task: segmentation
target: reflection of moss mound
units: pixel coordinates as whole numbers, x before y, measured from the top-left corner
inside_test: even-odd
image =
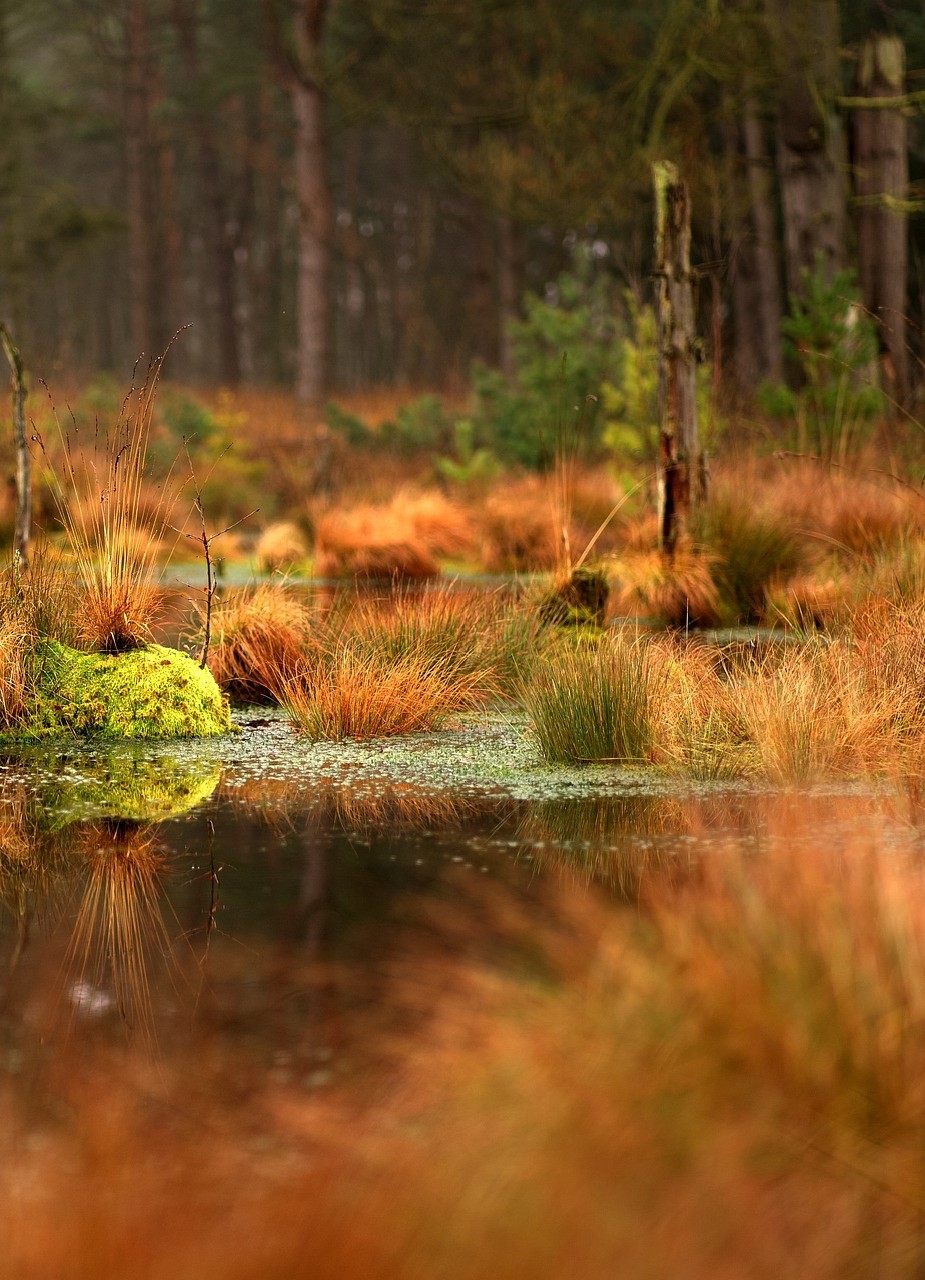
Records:
[[[37,654],[38,668],[37,694],[33,711],[21,727],[22,736],[40,737],[64,734],[110,738],[178,738],[215,735],[231,729],[229,708],[210,672],[181,652],[155,645],[116,656],[80,652],[50,641]]]
[[[169,758],[141,759],[113,752],[95,758],[81,760],[81,778],[72,781],[68,778],[57,779],[42,797],[42,803],[55,825],[76,819],[101,818],[127,819],[142,822],[158,822],[185,813],[210,796],[220,781],[221,767],[184,764]]]

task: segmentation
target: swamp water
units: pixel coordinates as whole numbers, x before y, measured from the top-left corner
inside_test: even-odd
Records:
[[[690,786],[664,776],[612,767],[550,768],[542,763],[520,719],[478,716],[451,731],[368,743],[310,744],[280,714],[255,708],[238,715],[239,732],[222,739],[94,745],[68,741],[10,750],[0,760],[0,1012],[7,1071],[74,1049],[86,1035],[144,1047],[152,1056],[221,1032],[224,1048],[283,1078],[316,1088],[374,1058],[407,1011],[389,1008],[389,976],[398,956],[404,964],[417,953],[432,971],[464,959],[536,979],[543,967],[525,937],[531,920],[555,917],[560,894],[586,893],[620,910],[636,910],[648,884],[682,881],[732,839],[759,854],[764,834],[786,830],[789,797],[742,785]],[[799,840],[829,844],[867,818],[883,823],[884,794],[870,787],[841,786],[802,795]],[[918,822],[905,810],[897,825],[906,841]],[[504,936],[508,911],[517,912],[516,938]],[[807,836],[805,809],[811,799],[818,817]]]

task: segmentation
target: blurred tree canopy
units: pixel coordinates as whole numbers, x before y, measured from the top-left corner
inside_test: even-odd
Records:
[[[917,0],[511,0],[328,0],[316,28],[318,0],[3,0],[0,4],[0,288],[4,313],[35,370],[123,371],[189,324],[171,359],[174,372],[190,380],[300,384],[314,400],[326,391],[397,382],[439,387],[464,381],[474,360],[509,372],[525,297],[547,295],[579,244],[594,246],[589,260],[625,318],[627,289],[638,306],[650,298],[650,166],[655,157],[675,160],[691,187],[701,327],[718,377],[744,392],[784,372],[779,323],[807,262],[829,252],[834,272],[859,267],[853,101],[861,49],[876,32],[901,38],[907,62],[900,107],[910,175],[905,190],[880,192],[908,233],[909,257],[902,289],[914,324],[922,321],[924,236],[918,208],[925,158],[919,125],[925,65],[925,11]],[[288,69],[316,94],[320,124],[310,152]],[[314,308],[317,383],[305,383],[305,308],[312,288],[325,294]],[[309,233],[324,269],[305,271]],[[802,162],[815,147],[815,179]]]

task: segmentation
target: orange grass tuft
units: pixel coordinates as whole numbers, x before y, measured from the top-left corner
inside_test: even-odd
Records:
[[[670,627],[715,625],[720,617],[720,596],[712,573],[714,558],[681,545],[670,561],[659,551],[623,556],[611,563],[609,569],[614,579],[614,610],[619,615],[632,616],[638,613]]]
[[[315,558],[315,573],[321,577],[351,577],[377,579],[434,577],[439,571],[437,560],[407,519],[385,507],[357,506],[349,509],[330,511],[319,518],[316,529]]]
[[[460,672],[453,660],[410,654],[393,661],[371,653],[361,655],[344,648],[327,661],[280,677],[277,686],[277,698],[300,729],[313,739],[363,739],[419,732],[437,728],[454,712],[476,705],[484,696],[484,680],[480,672]]]
[[[265,583],[252,590],[235,591],[220,599],[213,609],[208,664],[216,681],[232,700],[239,703],[261,703],[275,701],[275,690],[281,677],[302,668],[310,642],[308,615],[304,605],[278,583]]]
[[[65,429],[56,418],[61,449],[57,468],[52,465],[53,494],[59,519],[65,531],[81,588],[75,616],[79,639],[90,647],[112,654],[137,647],[150,639],[150,629],[162,608],[162,595],[154,583],[162,541],[166,540],[177,494],[168,483],[160,490],[160,500],[151,505],[151,487],[145,479],[146,452],[151,429],[157,385],[163,360],[162,356],[150,365],[143,385],[130,388],[116,424],[109,430],[84,431],[75,421]]]

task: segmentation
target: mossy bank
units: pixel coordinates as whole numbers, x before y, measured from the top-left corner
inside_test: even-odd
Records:
[[[228,732],[233,727],[227,702],[208,669],[201,669],[187,654],[154,644],[115,656],[77,651],[57,642],[48,641],[36,649],[33,692],[25,715],[12,737],[33,739],[65,735],[108,739],[185,738],[213,736]]]

